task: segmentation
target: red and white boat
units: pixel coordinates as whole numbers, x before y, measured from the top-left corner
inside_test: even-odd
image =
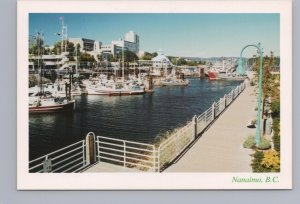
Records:
[[[213,70],[209,70],[208,73],[209,80],[217,80],[218,78],[218,72]]]
[[[234,65],[231,63],[225,62],[225,60],[223,60],[222,63],[218,62],[216,62],[214,66],[208,71],[208,75],[210,80],[244,80],[248,77],[245,75],[241,75],[237,74],[234,70]]]
[[[29,98],[29,113],[47,113],[51,112],[68,111],[73,111],[75,108],[75,100],[70,100],[65,97],[54,97],[50,94],[43,93],[39,92],[41,93],[32,94]]]

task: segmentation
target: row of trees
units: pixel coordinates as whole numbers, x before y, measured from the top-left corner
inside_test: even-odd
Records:
[[[273,57],[273,53],[270,54],[272,55],[263,57],[262,76],[262,91],[263,113],[265,113],[265,108],[269,108],[272,112],[273,124],[273,131],[274,131],[272,140],[274,145],[272,149],[265,151],[257,151],[253,154],[253,158],[252,163],[253,172],[280,172],[280,74],[272,74],[272,71],[274,71],[274,68],[280,65],[280,57]],[[255,73],[256,84],[258,83],[259,71],[259,58],[255,56],[249,61],[254,63],[252,68]]]
[[[168,56],[169,59],[172,63],[173,64],[180,66],[186,65],[188,66],[192,66],[203,65],[207,62],[203,61],[189,60],[184,59],[186,58],[178,57]]]

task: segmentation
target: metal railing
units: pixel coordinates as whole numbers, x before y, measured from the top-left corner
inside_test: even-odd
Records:
[[[121,165],[124,167],[135,168],[146,171],[156,171],[157,158],[156,155],[155,146],[150,144],[134,142],[130,141],[112,138],[100,136],[97,136],[97,153],[98,151],[97,157],[99,162],[105,162],[112,163],[117,165]]]
[[[170,162],[176,158],[182,151],[184,149],[195,139],[195,125],[193,120],[186,125],[178,130],[165,140],[161,142],[158,148],[158,162],[157,167],[158,165],[158,170],[156,171],[159,171]]]
[[[29,164],[29,172],[32,173],[66,173],[77,172],[86,167],[86,157],[85,153],[86,145],[85,139],[81,141],[77,142],[66,147],[60,149],[51,153],[45,155],[36,159],[30,161]]]

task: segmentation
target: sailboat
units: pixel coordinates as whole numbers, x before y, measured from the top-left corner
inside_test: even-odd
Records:
[[[89,95],[107,95],[111,96],[132,95],[145,94],[145,89],[144,85],[141,85],[135,80],[130,79],[125,81],[124,72],[124,52],[122,48],[122,78],[122,79],[118,81],[118,80],[107,79],[107,76],[102,74],[98,77],[94,78],[92,77],[88,80],[82,82],[86,85],[86,89]]]
[[[43,71],[43,62],[39,60],[40,59],[42,59],[42,53],[40,52],[42,37],[39,32],[37,38],[38,49],[38,64],[40,71],[40,77],[39,90],[36,92],[29,92],[29,113],[41,113],[52,112],[63,111],[74,110],[75,108],[75,100],[71,98],[71,83],[69,84],[65,84],[65,90],[66,96],[64,97],[59,97],[53,96],[51,92],[47,91],[44,90],[43,85],[42,75]]]

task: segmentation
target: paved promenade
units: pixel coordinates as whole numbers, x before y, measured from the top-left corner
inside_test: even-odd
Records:
[[[249,134],[255,134],[255,129],[246,128],[256,116],[255,108],[257,103],[257,99],[253,93],[254,87],[247,87],[233,103],[222,114],[214,123],[182,157],[164,171],[165,172],[252,172],[251,165],[251,159],[250,155],[254,152],[248,149],[244,149],[242,146],[245,139]]]
[[[100,162],[84,171],[84,173],[92,173],[109,172],[140,172],[138,173],[144,172],[134,168],[125,168],[122,166],[110,164],[111,163]]]

